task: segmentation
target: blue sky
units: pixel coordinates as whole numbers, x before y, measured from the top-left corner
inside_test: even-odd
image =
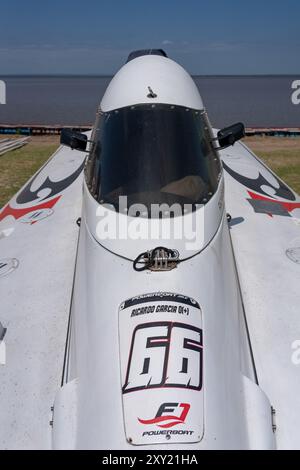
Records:
[[[7,74],[110,74],[115,72],[125,60],[130,50],[153,47],[165,49],[170,57],[178,61],[193,74],[300,74],[300,0],[253,0],[249,1],[239,0],[159,0],[122,0],[76,0],[68,1],[1,0],[0,9],[0,77]]]

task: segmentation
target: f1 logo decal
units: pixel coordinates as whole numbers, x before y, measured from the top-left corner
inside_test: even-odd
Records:
[[[176,425],[180,424],[184,424],[186,418],[190,408],[190,404],[186,403],[163,403],[159,408],[155,417],[147,420],[138,418],[138,421],[142,424],[148,425],[149,424],[155,424],[161,428],[170,428]],[[174,414],[176,409],[182,409],[180,414],[178,416]]]

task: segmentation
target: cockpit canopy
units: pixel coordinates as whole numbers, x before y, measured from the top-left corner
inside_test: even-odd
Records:
[[[92,138],[93,144],[87,168],[87,182],[91,192],[98,202],[111,204],[119,210],[119,196],[127,196],[128,205],[139,203],[149,208],[151,204],[171,204],[178,203],[182,206],[187,204],[194,205],[207,203],[217,189],[221,171],[220,161],[212,143],[211,130],[204,111],[187,108],[182,106],[163,104],[140,104],[98,114]]]

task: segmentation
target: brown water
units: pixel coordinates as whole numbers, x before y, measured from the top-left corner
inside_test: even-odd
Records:
[[[94,120],[96,109],[111,77],[22,77],[0,77],[6,82],[7,92],[7,105],[0,105],[0,124],[41,124],[84,125],[91,124]],[[217,127],[225,126],[237,121],[243,121],[247,127],[300,127],[300,105],[293,105],[291,101],[291,83],[300,77],[290,76],[210,76],[193,77],[199,89],[213,125]]]

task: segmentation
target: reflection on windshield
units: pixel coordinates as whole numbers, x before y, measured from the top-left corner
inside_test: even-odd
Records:
[[[120,109],[100,115],[94,136],[95,144],[91,155],[88,182],[94,197],[101,203],[106,202],[117,206],[119,196],[128,196],[128,204],[141,203],[145,205],[165,203],[194,204],[205,204],[217,189],[220,171],[220,162],[211,144],[211,136],[203,112],[178,106],[158,104],[154,105],[145,104]]]

